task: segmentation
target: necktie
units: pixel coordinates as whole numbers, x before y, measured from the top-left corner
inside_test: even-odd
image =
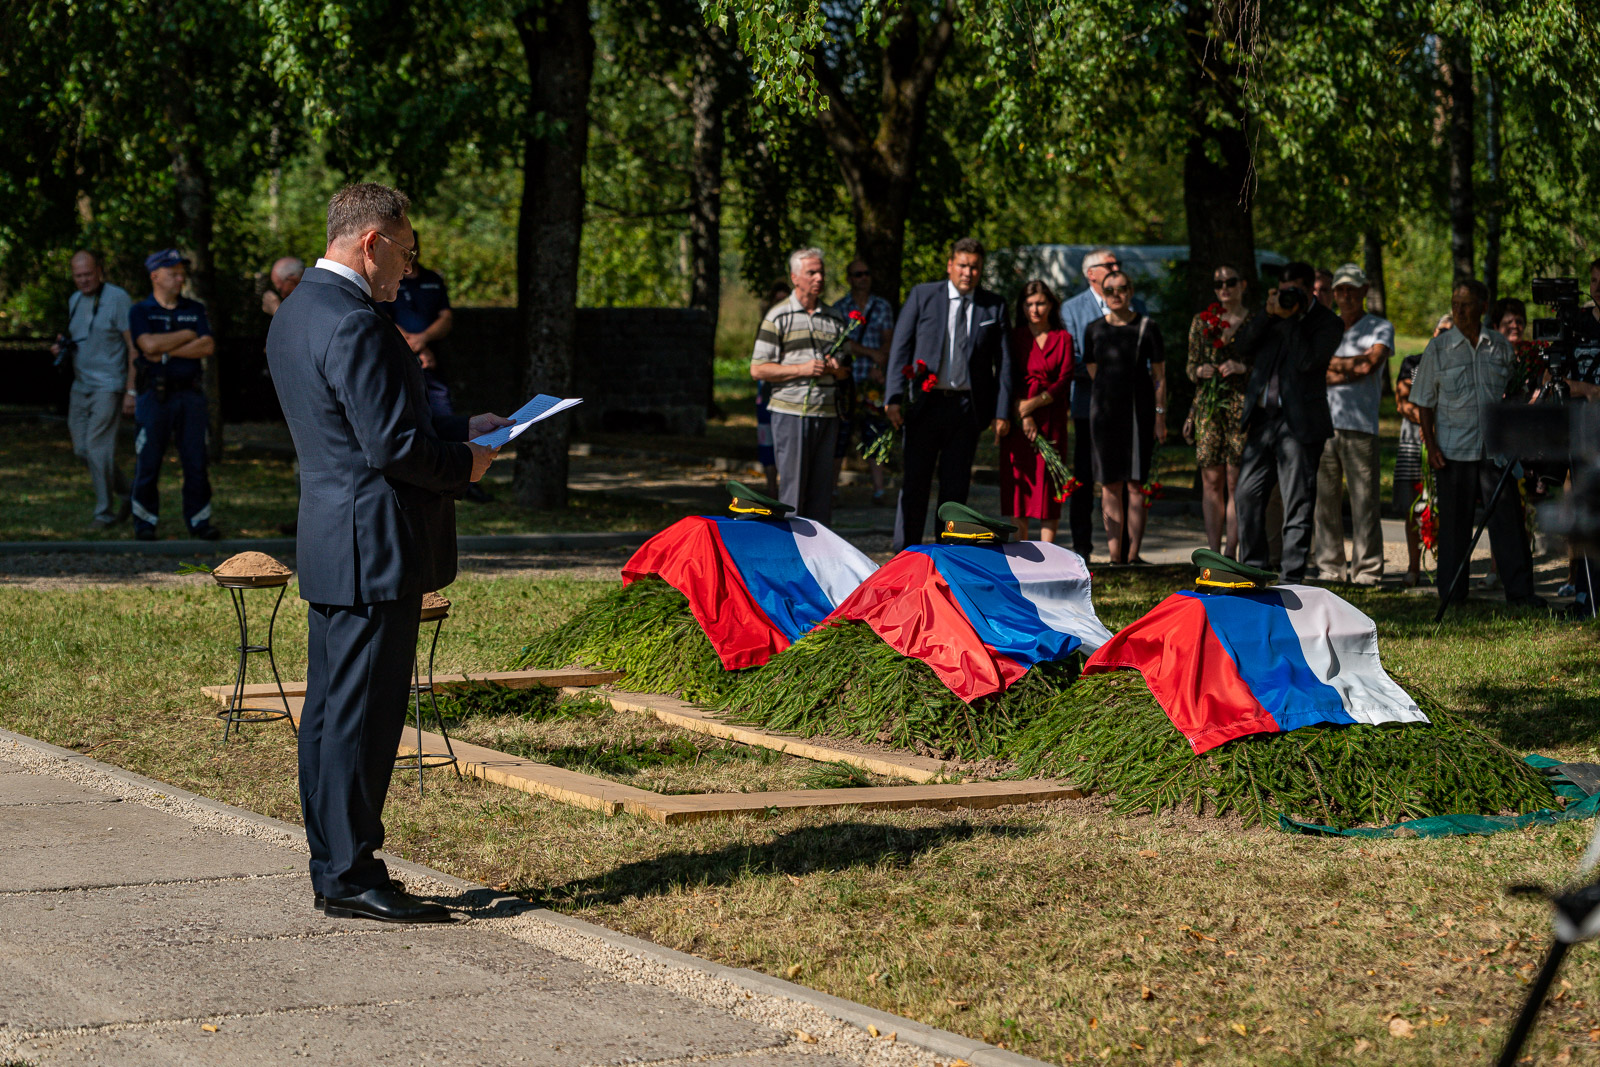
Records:
[[[956,319],[952,338],[950,359],[946,370],[948,375],[941,379],[941,384],[947,386],[956,375],[955,368],[964,357],[968,332],[967,319],[968,297],[962,294],[957,301]]]

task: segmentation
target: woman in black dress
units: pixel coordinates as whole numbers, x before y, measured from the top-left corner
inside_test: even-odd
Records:
[[[1165,371],[1163,339],[1155,322],[1131,309],[1131,280],[1120,271],[1106,275],[1101,288],[1108,312],[1084,329],[1083,357],[1092,381],[1090,408],[1090,433],[1095,481],[1102,486],[1102,510],[1111,564],[1144,563],[1139,556],[1145,525],[1145,501],[1136,490],[1148,480],[1154,445],[1165,438]],[[1122,539],[1126,528],[1126,550]]]

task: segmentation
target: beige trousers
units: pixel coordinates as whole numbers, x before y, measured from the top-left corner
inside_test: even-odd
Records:
[[[1323,580],[1376,584],[1383,576],[1384,558],[1380,510],[1380,441],[1378,435],[1339,429],[1324,447],[1319,465],[1315,511],[1314,556],[1316,574]],[[1345,485],[1350,496],[1353,532],[1352,555],[1347,574],[1341,504]]]

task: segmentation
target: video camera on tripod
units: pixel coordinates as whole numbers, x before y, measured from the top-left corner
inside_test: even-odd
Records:
[[[1531,320],[1531,338],[1538,346],[1537,354],[1540,362],[1549,373],[1550,380],[1545,387],[1549,399],[1559,403],[1569,399],[1568,379],[1588,380],[1600,362],[1600,343],[1592,316],[1580,306],[1582,293],[1578,279],[1570,277],[1535,278],[1531,284],[1530,302],[1552,309],[1553,316]]]

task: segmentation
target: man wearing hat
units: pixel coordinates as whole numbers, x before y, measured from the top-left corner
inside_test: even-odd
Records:
[[[211,490],[207,470],[208,407],[203,389],[203,359],[214,354],[214,341],[204,305],[182,296],[188,261],[172,248],[151,253],[144,262],[151,278],[152,294],[131,307],[128,318],[130,333],[137,350],[135,419],[139,429],[136,444],[136,467],[131,504],[138,540],[155,540],[159,513],[158,475],[169,441],[175,442],[183,472],[182,511],[189,536],[212,541],[222,536],[211,520]]]
[[[1394,329],[1387,320],[1364,309],[1368,286],[1364,272],[1351,262],[1334,271],[1332,295],[1345,330],[1327,372],[1327,395],[1334,433],[1323,450],[1319,464],[1315,510],[1314,554],[1317,575],[1324,581],[1348,581],[1362,585],[1378,585],[1383,573],[1384,560],[1381,510],[1379,420],[1384,365],[1394,350]],[[1341,511],[1342,482],[1348,486],[1353,526],[1353,549],[1347,572]]]

